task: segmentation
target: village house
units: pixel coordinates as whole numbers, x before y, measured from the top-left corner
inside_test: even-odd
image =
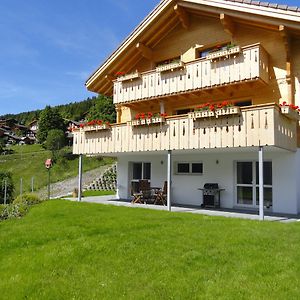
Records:
[[[109,125],[100,122],[74,130],[73,153],[84,155],[106,155],[118,157],[117,182],[118,196],[123,199],[132,199],[132,195],[140,189],[140,179],[149,180],[151,187],[162,187],[167,180],[168,206],[176,204],[199,206],[205,202],[201,189],[207,183],[217,183],[220,190],[220,203],[216,203],[220,208],[258,210],[263,217],[263,210],[276,213],[298,214],[300,210],[300,174],[299,127],[300,85],[300,8],[255,1],[241,0],[163,0],[91,76],[86,83],[87,90],[113,97],[117,113],[117,123]]]

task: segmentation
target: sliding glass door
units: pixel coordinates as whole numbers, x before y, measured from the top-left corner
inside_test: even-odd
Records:
[[[131,180],[131,194],[139,192],[140,188],[139,187],[139,181],[143,179],[146,180],[148,180],[150,183],[151,177],[151,163],[145,162],[132,162],[131,165],[131,171],[132,169],[131,175],[132,173]]]
[[[236,204],[242,206],[257,207],[259,204],[259,192],[258,194],[259,187],[258,162],[252,161],[243,161],[241,162],[236,162]],[[268,208],[272,206],[272,161],[268,161],[264,163],[264,206]]]

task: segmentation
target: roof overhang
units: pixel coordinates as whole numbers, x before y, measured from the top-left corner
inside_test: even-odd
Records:
[[[217,17],[223,13],[239,20],[244,20],[252,23],[256,22],[267,25],[275,30],[279,30],[279,26],[282,25],[291,30],[300,34],[300,12],[296,12],[277,8],[265,7],[260,5],[248,4],[241,0],[237,1],[219,0],[162,0],[155,8],[136,28],[107,59],[89,78],[86,82],[86,86],[88,90],[106,95],[112,95],[112,80],[117,72],[130,70],[133,64],[142,59],[142,55],[137,49],[136,44],[141,43],[148,47],[152,48],[172,29],[180,22],[174,10],[176,4],[189,11]]]

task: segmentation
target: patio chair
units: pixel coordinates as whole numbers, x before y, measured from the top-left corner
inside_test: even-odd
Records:
[[[151,200],[152,196],[149,180],[139,180],[139,192],[133,194],[134,197],[132,201],[133,204],[138,203],[142,203],[146,204],[147,202]]]
[[[154,205],[155,204],[160,204],[165,206],[167,203],[167,181],[165,181],[162,189],[157,191],[155,195]]]

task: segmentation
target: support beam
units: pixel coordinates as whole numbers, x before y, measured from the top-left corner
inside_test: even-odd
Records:
[[[292,73],[291,54],[291,38],[287,28],[285,26],[281,25],[279,27],[279,32],[284,44],[285,49],[286,53],[286,81],[288,85],[288,93],[287,91],[288,97],[288,102],[294,104],[294,90],[292,80]]]
[[[172,151],[170,150],[168,150],[168,155],[167,172],[167,205],[168,211],[171,211],[171,191],[172,173]]]
[[[144,45],[144,44],[140,42],[136,44],[136,47],[138,50],[142,55],[144,57],[149,60],[152,60],[153,56],[153,52],[152,49]]]
[[[263,171],[263,148],[261,145],[259,148],[259,218],[262,222],[264,219],[264,190]]]
[[[79,157],[79,166],[78,181],[78,202],[82,201],[81,200],[82,194],[82,154],[80,154]]]
[[[230,17],[229,16],[222,13],[221,15],[220,13],[220,20],[225,32],[229,34],[232,38],[233,36],[235,31],[235,27],[234,23]]]
[[[177,4],[174,6],[174,10],[178,17],[184,29],[188,29],[190,25],[190,19],[188,13],[181,7]]]
[[[105,79],[110,82],[114,80],[115,79],[114,76],[110,75],[112,74],[107,74],[106,76],[105,74]]]

